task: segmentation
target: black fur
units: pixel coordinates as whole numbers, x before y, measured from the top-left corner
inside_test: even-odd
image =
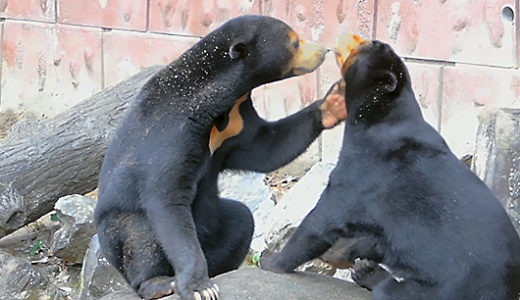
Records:
[[[193,299],[193,292],[209,291],[213,286],[208,278],[238,267],[247,253],[253,232],[253,220],[250,211],[242,203],[218,197],[217,176],[223,169],[235,169],[265,172],[279,168],[299,155],[322,131],[320,100],[292,116],[276,122],[266,122],[257,115],[249,96],[238,106],[244,125],[240,133],[228,139],[212,155],[208,147],[212,126],[222,131],[229,122],[228,113],[238,99],[247,94],[256,86],[295,75],[287,67],[294,55],[291,51],[287,25],[273,18],[256,16],[245,16],[231,20],[207,36],[169,65],[160,71],[144,86],[137,99],[118,129],[106,155],[99,179],[99,199],[95,212],[95,221],[102,251],[108,261],[121,272],[133,288],[146,298],[160,297],[172,292],[170,282],[175,274],[175,289],[182,299]]]
[[[261,261],[262,268],[279,272],[289,272],[299,265],[322,254],[342,238],[365,237],[373,240],[382,253],[380,260],[357,269],[361,272],[355,276],[362,284],[372,289],[372,299],[379,300],[431,299],[440,300],[487,300],[518,299],[520,291],[520,241],[504,209],[483,182],[452,154],[442,137],[425,122],[411,87],[410,77],[404,64],[388,45],[374,40],[359,48],[344,75],[347,85],[345,100],[349,113],[339,160],[317,205],[306,217],[282,251]],[[392,272],[382,272],[379,263],[388,267]]]

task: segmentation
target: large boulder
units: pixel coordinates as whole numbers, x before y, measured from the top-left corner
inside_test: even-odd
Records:
[[[56,202],[55,207],[57,217],[62,226],[59,230],[55,232],[53,240],[51,244],[51,250],[55,256],[61,258],[69,263],[81,263],[89,244],[90,240],[95,233],[95,227],[93,223],[93,213],[96,202],[93,198],[80,195],[69,195],[61,198]]]
[[[257,233],[264,241],[262,252],[265,254],[272,252],[280,251],[300,224],[304,217],[313,209],[320,197],[328,182],[330,172],[334,169],[334,164],[320,162],[314,165],[279,201],[275,207],[268,212],[263,213],[266,217],[261,224],[262,228]],[[328,275],[333,275],[338,278],[350,280],[350,272],[337,272],[336,268],[318,259],[315,259],[300,266],[297,270],[313,272]]]
[[[262,250],[264,246],[263,237],[267,224],[268,215],[274,206],[273,194],[269,188],[265,183],[266,176],[264,174],[252,172],[228,172],[230,171],[219,174],[219,183],[220,197],[240,201],[247,205],[253,214],[255,221],[255,230],[253,236],[253,240],[251,248],[257,251]]]
[[[253,212],[257,211],[263,202],[270,200],[272,196],[271,192],[264,182],[265,180],[265,175],[260,173],[252,172],[237,172],[227,171],[219,175],[219,185],[220,197],[240,201],[247,205]]]
[[[354,284],[350,283],[327,276],[311,273],[278,274],[265,271],[258,268],[253,268],[249,267],[217,276],[214,280],[221,290],[220,299],[231,300],[277,300],[282,299],[287,300],[318,299],[341,300],[370,300],[370,293],[366,290]],[[136,300],[141,299],[129,288],[109,294],[103,297],[99,300],[117,300],[121,299],[132,300]],[[176,300],[180,299],[175,295],[162,298],[165,300]]]
[[[476,150],[473,161],[472,169],[488,186],[494,193],[505,208],[511,219],[518,233],[520,233],[520,109],[496,109],[480,116],[480,120],[476,142]]]
[[[321,194],[328,182],[329,175],[334,167],[334,164],[322,163],[317,163],[286,193],[272,211],[266,221],[269,227],[264,237],[267,245],[268,249],[278,251],[284,246],[288,239],[300,224],[302,220],[315,206]]]
[[[84,258],[81,274],[80,295],[79,299],[84,300],[97,299],[113,292],[121,290],[127,290],[129,289],[128,285],[120,273],[112,266],[108,262],[102,255],[100,249],[98,238],[96,234],[91,240],[87,251]],[[118,298],[122,300],[127,298]]]

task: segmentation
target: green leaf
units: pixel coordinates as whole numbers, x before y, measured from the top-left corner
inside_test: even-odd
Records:
[[[32,257],[39,253],[38,252],[42,250],[44,246],[43,241],[38,241],[31,247],[30,252],[30,256]]]
[[[252,259],[251,259],[253,264],[258,265],[259,263],[260,258],[261,254],[260,252],[257,252],[253,254]]]
[[[50,215],[51,219],[51,220],[56,222],[59,221],[59,218],[57,213],[54,213]]]

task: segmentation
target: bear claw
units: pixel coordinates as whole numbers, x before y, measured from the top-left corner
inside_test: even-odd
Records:
[[[213,283],[213,287],[207,288],[201,291],[197,291],[193,293],[195,300],[218,300],[219,298],[219,291],[220,291],[217,285]]]

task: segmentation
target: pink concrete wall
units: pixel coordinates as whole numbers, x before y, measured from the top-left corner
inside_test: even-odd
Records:
[[[54,115],[102,89],[108,87],[150,65],[165,64],[177,56],[204,35],[230,18],[243,14],[263,14],[283,19],[304,37],[332,45],[340,32],[353,31],[367,38],[376,38],[390,43],[408,64],[417,96],[427,120],[443,134],[457,154],[472,153],[479,113],[497,106],[520,106],[520,86],[518,32],[517,18],[519,1],[505,0],[206,0],[0,0],[1,66],[0,110],[30,111],[45,117]],[[268,119],[276,119],[295,111],[319,97],[340,74],[331,55],[319,70],[312,74],[259,88],[255,93],[257,109]],[[323,135],[323,158],[333,160],[341,138],[341,128]]]

